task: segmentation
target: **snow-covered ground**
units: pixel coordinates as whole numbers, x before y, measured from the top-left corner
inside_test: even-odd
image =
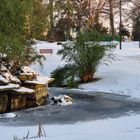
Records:
[[[84,123],[80,122],[76,124],[70,125],[45,125],[44,128],[46,132],[46,135],[47,137],[35,139],[33,140],[139,140],[140,134],[140,115],[134,115],[132,116],[127,116],[119,118],[112,119],[108,118],[108,119],[89,122]],[[28,129],[30,133],[29,137],[36,136],[38,131],[38,126],[30,126],[28,127],[0,127],[0,139],[5,140],[13,140],[13,136],[17,136],[18,138],[22,138],[22,137],[27,135]]]
[[[133,97],[140,98],[140,79],[139,81],[140,73],[140,48],[137,47],[139,47],[138,42],[126,42],[128,43],[123,43],[122,50],[119,49],[119,45],[118,47],[115,51],[116,59],[113,63],[109,64],[109,66],[103,65],[99,66],[99,68],[95,76],[102,79],[96,82],[80,85],[80,88],[87,89],[87,90],[102,91],[112,93],[120,94],[129,95]]]
[[[53,49],[53,53],[51,55],[50,53],[44,54],[46,58],[46,59],[43,63],[43,67],[40,67],[39,64],[36,64],[32,66],[33,69],[41,75],[50,76],[50,74],[53,70],[59,66],[61,66],[65,64],[65,62],[63,61],[61,61],[61,57],[56,54],[59,49],[61,49],[61,45],[57,45],[57,43],[52,43],[42,42],[38,42],[37,46],[36,46],[39,53],[40,48],[41,49]]]
[[[110,118],[101,120],[86,122],[79,122],[75,124],[65,125],[43,125],[46,132],[47,137],[38,139],[36,140],[46,140],[44,139],[51,140],[125,140],[123,139],[130,140],[139,140],[140,134],[140,114],[135,114],[130,112],[130,115],[118,118]],[[83,84],[78,87],[86,90],[103,91],[118,94],[122,94],[129,95],[133,98],[137,98],[140,99],[140,50],[138,47],[138,42],[127,42],[123,43],[122,50],[116,49],[115,52],[117,60],[107,66],[101,64],[95,76],[102,79],[93,83]],[[61,61],[60,56],[57,56],[56,53],[61,46],[57,46],[55,43],[38,42],[38,49],[42,48],[43,49],[47,48],[49,49],[53,49],[53,54],[48,54],[44,63],[44,68],[39,68],[38,64],[32,66],[36,71],[43,75],[49,76],[51,71],[52,71],[58,66],[62,66],[65,62]],[[14,127],[0,126],[0,139],[5,140],[12,140],[15,134],[19,139],[27,135],[28,129],[30,130],[30,136],[37,136],[37,126],[21,127]]]
[[[137,42],[126,42],[122,43],[122,49],[121,51],[117,45],[117,49],[114,51],[115,57],[116,55],[116,60],[111,63],[107,66],[108,65],[100,65],[95,76],[95,77],[100,78],[102,79],[96,82],[84,84],[83,84],[78,87],[87,90],[97,91],[101,91],[120,94],[131,95],[129,96],[140,98],[140,92],[139,94],[140,88],[140,82],[139,78],[140,74],[140,52],[139,43]],[[39,42],[37,46],[38,52],[40,48],[41,49],[53,49],[53,53],[51,54],[47,54],[46,59],[44,62],[44,67],[42,68],[38,66],[40,65],[33,65],[32,68],[40,74],[43,75],[50,76],[50,73],[56,68],[65,64],[65,62],[61,60],[61,56],[56,55],[57,51],[61,48],[61,45],[57,45],[57,43],[49,43]]]

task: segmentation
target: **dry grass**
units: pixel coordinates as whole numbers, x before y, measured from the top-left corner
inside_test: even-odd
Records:
[[[26,140],[35,139],[39,138],[46,137],[46,134],[45,129],[44,129],[42,124],[39,124],[38,127],[37,135],[33,136],[30,136],[30,132],[28,128],[28,130],[27,135],[21,138],[16,137],[18,136],[13,136],[13,140]]]

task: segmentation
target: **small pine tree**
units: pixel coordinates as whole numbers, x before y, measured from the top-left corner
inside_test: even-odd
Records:
[[[0,9],[0,55],[0,62],[3,63],[10,64],[12,72],[18,67],[21,65],[31,64],[33,62],[37,60],[39,60],[40,57],[35,50],[36,49],[29,49],[31,48],[31,44],[30,40],[32,40],[31,36],[28,35],[31,33],[32,33],[31,26],[33,22],[32,21],[30,18],[33,8],[33,3],[30,1],[12,0],[13,1],[5,0],[1,0]]]

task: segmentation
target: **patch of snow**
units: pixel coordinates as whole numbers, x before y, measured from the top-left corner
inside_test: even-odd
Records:
[[[49,83],[55,79],[44,76],[37,76],[37,78],[36,79],[32,81],[28,81],[28,80],[24,82],[26,83],[39,84],[45,85]]]
[[[21,69],[23,72],[24,73],[31,74],[29,73],[36,74],[37,74],[34,70],[27,66],[22,66]]]
[[[5,83],[9,83],[10,82],[1,75],[0,76],[0,81],[1,81]]]
[[[13,113],[2,113],[4,114],[0,114],[0,119],[9,118],[15,118],[17,115]]]
[[[2,72],[7,72],[9,70],[4,66],[2,65],[0,69]]]
[[[18,88],[20,89],[13,89],[13,91],[15,91],[19,93],[32,93],[36,92],[32,89],[27,88],[23,87]]]
[[[55,104],[62,106],[65,106],[73,104],[73,100],[70,96],[66,95],[61,95],[57,96],[54,96],[50,99],[54,102],[52,103]]]
[[[32,73],[20,73],[20,75],[25,75],[32,76],[34,74]]]
[[[15,89],[20,87],[20,85],[16,84],[10,84],[6,85],[2,85],[2,87],[0,84],[0,91],[7,90]]]
[[[42,76],[46,76],[50,77],[51,76],[51,72],[58,67],[64,66],[66,63],[66,62],[61,60],[61,56],[58,56],[57,54],[58,50],[62,48],[62,46],[61,45],[57,45],[57,43],[51,43],[40,41],[36,44],[36,46],[38,53],[40,49],[52,49],[53,51],[54,52],[50,55],[45,56],[46,58],[45,62],[44,60],[43,63],[43,67],[39,67],[41,66],[37,63],[38,64],[34,64],[30,67],[32,68],[38,73],[40,73],[38,74]]]
[[[52,78],[44,76],[38,76],[36,80],[37,80],[43,83],[47,83],[47,84],[54,80],[54,78]]]
[[[13,76],[10,72],[3,72],[2,75],[10,82],[19,83],[20,81],[17,77]]]

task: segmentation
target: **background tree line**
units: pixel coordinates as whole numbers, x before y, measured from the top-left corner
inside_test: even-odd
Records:
[[[21,65],[27,65],[35,61],[39,61],[41,57],[36,53],[35,48],[31,48],[31,44],[33,43],[32,39],[41,40],[58,41],[71,40],[80,33],[84,31],[92,31],[96,30],[102,34],[106,34],[110,36],[110,40],[115,39],[115,37],[118,33],[115,28],[115,19],[118,15],[119,9],[119,0],[97,0],[99,1],[93,0],[10,0],[12,1],[6,0],[1,0],[0,9],[0,58],[1,64],[7,62],[12,65],[11,69],[16,66],[17,67]],[[122,0],[123,11],[123,17],[125,17],[125,20],[132,19],[133,23],[133,35],[135,40],[138,40],[140,37],[139,22],[140,12],[139,10],[140,2],[136,0]],[[109,28],[110,29],[106,28],[105,21],[109,21],[110,25]],[[129,4],[133,5],[128,9],[126,5],[131,5]]]
[[[2,17],[9,18],[6,14],[6,8],[5,10],[6,2],[9,9],[14,9],[9,14],[15,13],[10,16],[16,21],[12,21],[17,27],[22,26],[27,39],[32,38],[39,40],[61,40],[72,39],[72,33],[78,34],[81,30],[90,30],[94,29],[99,30],[99,32],[109,33],[112,37],[113,40],[117,34],[118,35],[116,24],[116,18],[118,22],[117,26],[119,26],[119,8],[120,0],[64,0],[31,0],[33,1],[27,0],[17,0],[9,2],[6,0],[1,0],[4,1],[1,5],[0,13]],[[133,15],[134,13],[136,17],[136,11],[139,11],[139,2],[135,0],[122,0],[122,9],[123,23],[129,20],[127,19],[135,20]],[[24,16],[24,20],[18,20],[17,16],[22,16],[20,15]],[[2,23],[1,26],[1,30],[7,26]],[[19,11],[19,15],[16,15],[16,11],[20,10]],[[15,24],[19,21],[23,21],[17,25]],[[24,12],[20,13],[20,12],[24,7]],[[21,5],[22,8],[15,8],[18,7]],[[127,6],[131,4],[133,6]],[[9,20],[7,19],[6,23]],[[109,22],[109,26],[107,25]],[[124,27],[127,25],[123,25]]]
[[[99,32],[107,33],[113,38],[111,39],[115,39],[116,38],[114,37],[119,35],[119,28],[120,24],[119,22],[120,0],[97,0],[99,1],[93,0],[45,0],[47,7],[47,11],[49,11],[49,20],[48,18],[49,23],[48,34],[47,39],[58,40],[62,40],[71,39],[72,37],[72,33],[74,33],[78,34],[80,31],[85,30],[90,30],[94,29],[99,30]],[[130,36],[130,32],[134,27],[134,13],[136,13],[132,11],[138,11],[139,8],[137,6],[139,5],[139,1],[135,0],[121,0],[122,18],[122,30],[121,32],[123,36]]]

